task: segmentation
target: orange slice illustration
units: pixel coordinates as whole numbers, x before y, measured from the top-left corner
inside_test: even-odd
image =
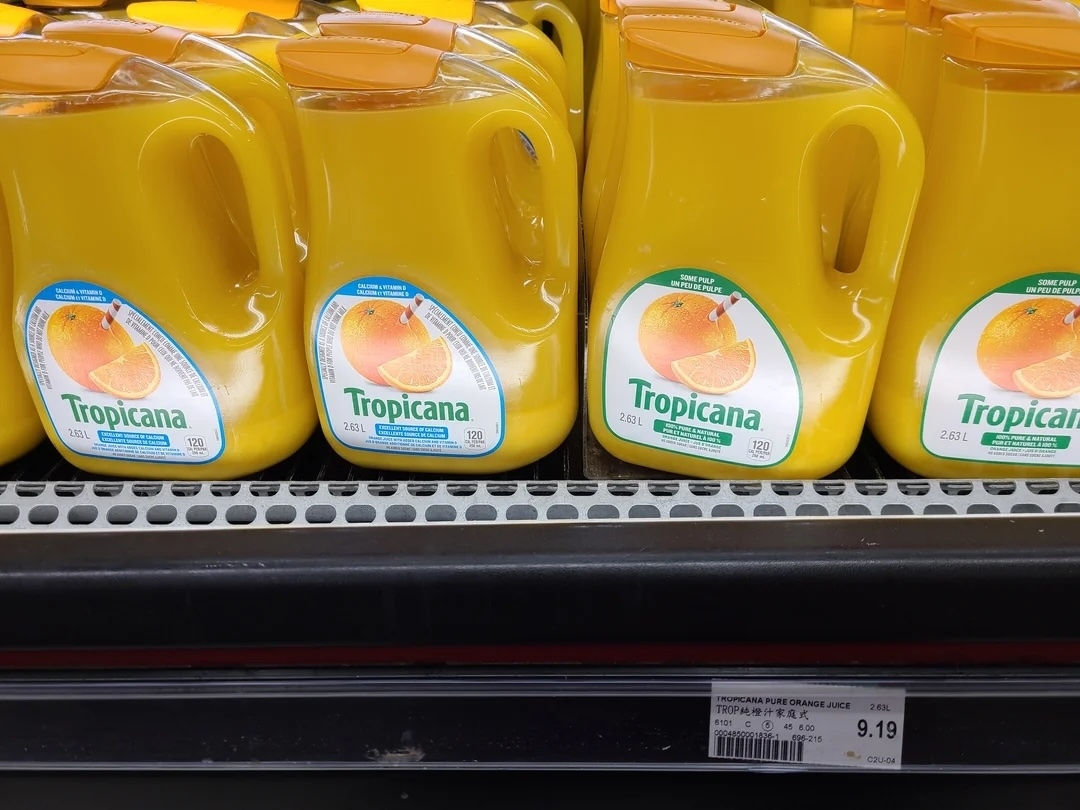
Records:
[[[424,393],[434,390],[447,381],[452,369],[452,355],[444,338],[440,337],[406,354],[389,361],[379,366],[377,370],[386,383],[402,391],[412,393]]]
[[[756,354],[752,340],[745,340],[723,348],[677,360],[671,363],[672,370],[677,380],[693,390],[705,394],[723,394],[730,393],[740,388],[750,380],[756,368]]]
[[[161,382],[161,372],[157,358],[146,344],[141,345],[90,372],[89,377],[100,390],[119,399],[128,400],[142,399],[153,393]]]
[[[1064,398],[1080,392],[1080,352],[1070,351],[1020,369],[1013,374],[1013,381],[1021,391],[1037,398]]]

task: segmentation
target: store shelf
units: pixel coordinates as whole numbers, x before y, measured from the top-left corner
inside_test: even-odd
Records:
[[[897,470],[869,440],[836,480],[813,482],[574,481],[581,453],[568,446],[512,481],[392,480],[344,465],[316,440],[296,458],[256,481],[216,483],[87,482],[44,448],[0,477],[0,666],[79,663],[79,658],[34,658],[29,651],[99,648],[317,647],[384,648],[370,660],[473,661],[538,660],[528,648],[564,645],[546,660],[616,662],[647,654],[615,647],[649,645],[647,661],[732,661],[718,646],[1060,643],[1069,646],[1080,636],[1072,595],[1080,588],[1080,554],[1073,513],[1080,511],[1080,481],[931,481],[880,477]],[[1026,655],[1023,660],[1080,662],[1080,646]],[[835,662],[867,660],[865,650],[824,657]],[[735,661],[779,660],[744,652]]]
[[[902,768],[914,771],[1080,771],[1080,751],[1074,730],[1080,721],[1080,674],[995,673],[963,671],[911,674],[872,670],[762,671],[739,670],[540,673],[532,669],[485,674],[445,671],[425,675],[384,673],[187,673],[0,679],[0,766],[11,768],[386,768],[577,768],[814,770],[814,765],[743,763],[708,758],[710,683],[716,678],[823,680],[848,685],[882,685],[907,689]]]

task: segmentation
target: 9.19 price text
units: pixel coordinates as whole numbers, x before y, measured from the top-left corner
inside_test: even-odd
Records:
[[[894,739],[898,733],[897,723],[894,721],[879,721],[875,724],[869,725],[866,719],[858,719],[857,728],[858,737],[863,738],[877,738]]]

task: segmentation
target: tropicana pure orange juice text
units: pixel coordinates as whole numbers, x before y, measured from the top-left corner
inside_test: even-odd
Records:
[[[917,474],[936,477],[1071,476],[1080,468],[1080,344],[1075,323],[1080,309],[1080,233],[1075,226],[1080,210],[1076,197],[1080,168],[1069,139],[1080,123],[1080,94],[1061,90],[1080,83],[1080,20],[1050,15],[1014,13],[951,15],[943,24],[944,61],[934,126],[928,146],[926,185],[914,226],[870,412],[870,427],[889,454]]]
[[[766,26],[765,20],[642,15],[623,20],[628,90],[624,167],[590,307],[587,365],[588,413],[592,430],[605,449],[624,461],[689,476],[718,477],[754,476],[812,478],[831,473],[845,462],[858,442],[922,172],[922,149],[916,125],[896,95],[818,44]],[[868,129],[882,154],[882,179],[864,261],[853,274],[838,273],[822,262],[820,170],[828,137],[847,124]]]
[[[203,83],[126,52],[89,45],[37,40],[0,41],[0,190],[9,213],[14,262],[14,319],[22,369],[49,437],[66,460],[92,474],[147,478],[229,478],[248,475],[291,455],[307,438],[314,425],[314,405],[305,381],[301,326],[302,288],[283,177],[271,149],[240,110]],[[212,136],[228,146],[248,191],[256,248],[254,254],[226,227],[192,143]],[[47,154],[49,160],[25,160],[26,154]]]
[[[278,51],[297,106],[309,177],[312,235],[307,277],[308,345],[311,378],[327,440],[343,458],[368,467],[442,473],[484,473],[516,469],[553,451],[568,434],[577,413],[577,205],[573,145],[560,117],[516,84],[469,58],[420,45],[382,40],[329,37],[282,45]],[[491,187],[490,147],[497,133],[507,130],[524,132],[536,151],[543,193],[545,250],[541,264],[522,262],[511,249]]]

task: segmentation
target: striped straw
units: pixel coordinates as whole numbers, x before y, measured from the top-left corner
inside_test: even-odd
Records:
[[[1068,314],[1064,317],[1063,322],[1066,325],[1071,325],[1080,315],[1080,306],[1077,306]]]
[[[716,321],[741,299],[741,295],[738,291],[731,293],[729,297],[720,302],[714,310],[710,312],[708,318],[711,323]]]
[[[400,324],[405,325],[413,317],[424,300],[423,295],[417,294],[401,314],[400,319]]]
[[[110,307],[105,313],[101,322],[101,328],[106,331],[110,330],[119,312],[122,305],[119,299],[114,299]]]

